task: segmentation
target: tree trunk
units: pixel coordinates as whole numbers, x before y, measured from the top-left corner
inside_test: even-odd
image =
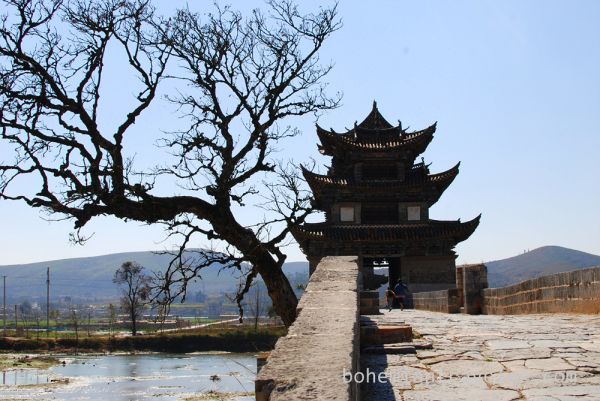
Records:
[[[132,310],[131,315],[132,326],[131,330],[132,332],[132,336],[136,336],[137,332],[136,321],[136,316],[135,311]]]
[[[234,246],[244,254],[247,260],[258,272],[266,285],[268,293],[273,303],[274,310],[280,317],[286,327],[290,327],[296,317],[297,298],[289,281],[283,272],[282,267],[283,261],[278,262],[269,251],[266,245],[259,240],[254,232],[240,225],[231,212],[223,214],[211,221],[213,228],[220,234],[221,238]],[[226,199],[221,207],[217,201],[217,209],[226,210],[230,207]]]
[[[274,260],[268,252],[264,251],[262,256],[250,260],[256,268],[265,283],[270,297],[273,303],[273,307],[282,320],[286,327],[290,327],[296,317],[296,309],[298,301],[293,289],[279,264]]]

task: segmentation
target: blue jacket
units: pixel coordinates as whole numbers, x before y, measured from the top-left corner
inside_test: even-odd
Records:
[[[394,293],[398,296],[402,296],[406,295],[408,289],[405,284],[402,283],[398,283],[394,288]]]

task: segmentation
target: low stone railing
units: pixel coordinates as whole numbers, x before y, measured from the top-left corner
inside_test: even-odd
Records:
[[[413,295],[416,309],[450,313],[462,312],[472,314],[518,314],[541,313],[600,313],[600,267],[584,269],[544,276],[522,282],[514,285],[501,288],[487,288],[487,271],[485,265],[465,265],[457,267],[457,288],[448,290],[418,293]]]
[[[600,313],[600,267],[584,269],[544,276],[522,282],[508,287],[487,289],[483,290],[483,313],[490,314],[517,314],[540,313]]]
[[[417,293],[413,294],[414,309],[426,310],[438,312],[453,313],[458,313],[460,308],[458,289],[450,289],[445,290]]]
[[[487,267],[483,264],[467,265],[457,266],[456,271],[456,288],[444,290],[413,293],[414,308],[417,309],[448,313],[457,313],[462,312],[470,314],[477,314],[482,313],[482,290],[487,287]]]
[[[355,381],[344,380],[344,373],[354,374],[359,370],[360,342],[359,315],[359,270],[357,257],[326,257],[318,264],[298,305],[298,316],[285,337],[278,340],[275,348],[258,374],[255,383],[256,401],[291,401],[308,400],[355,401],[359,399],[359,388]]]

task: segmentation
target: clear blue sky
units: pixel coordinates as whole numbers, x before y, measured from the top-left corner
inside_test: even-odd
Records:
[[[511,256],[542,245],[561,245],[600,255],[600,3],[596,1],[470,1],[344,1],[338,7],[345,26],[330,40],[320,57],[336,63],[329,80],[332,89],[344,92],[343,106],[320,117],[319,124],[341,130],[364,118],[375,98],[383,115],[390,121],[402,120],[404,125],[419,130],[438,120],[436,137],[424,155],[433,172],[443,171],[462,160],[460,175],[430,212],[433,219],[468,219],[483,213],[481,225],[471,238],[457,247],[460,262],[476,262]],[[1,202],[0,265],[137,250],[163,249],[161,229],[104,217],[91,223],[85,232],[96,234],[84,247],[69,245],[70,222],[47,222],[39,212],[15,203]],[[314,120],[309,117],[297,123],[304,135],[282,144],[281,158],[291,156],[300,162],[314,156],[322,165],[330,161],[317,153]],[[157,106],[138,122],[132,144],[141,160],[153,160],[159,153],[143,139],[142,133],[167,128],[172,117]],[[116,85],[111,104],[106,108],[107,114],[119,112],[120,85]],[[289,260],[304,260],[296,245],[288,248]],[[259,2],[233,1],[233,7],[261,6]],[[321,2],[305,1],[303,7],[315,7]],[[206,3],[189,1],[192,9]],[[173,0],[173,7],[186,3]]]

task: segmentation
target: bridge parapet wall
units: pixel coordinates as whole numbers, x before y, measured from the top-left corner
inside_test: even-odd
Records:
[[[483,298],[483,289],[487,287],[487,267],[483,264],[474,264],[468,265],[456,266],[456,288],[444,290],[427,292],[422,292],[413,294],[414,304],[415,309],[452,313],[457,313],[461,311],[470,314],[477,314],[482,313]]]
[[[458,289],[450,289],[446,290],[416,293],[413,295],[414,308],[417,309],[449,313],[458,313],[460,308],[460,298]]]
[[[457,267],[457,289],[418,293],[413,295],[416,309],[452,313],[462,312],[472,314],[521,314],[544,313],[600,313],[600,266],[549,275],[527,280],[514,285],[500,288],[487,288],[487,273],[485,265],[466,265]]]
[[[490,314],[518,314],[541,313],[600,313],[600,266],[584,269],[544,276],[529,280],[510,286],[499,288],[492,288],[483,290],[483,313]]]
[[[359,312],[359,269],[357,257],[345,256],[343,257],[325,257],[319,262],[310,278],[307,288],[298,305],[298,316],[285,337],[279,339],[267,362],[258,373],[255,383],[256,401],[296,401],[309,399],[339,401],[357,401],[359,397],[359,389],[355,381],[349,383],[344,380],[344,373],[355,374],[359,368],[360,343]]]

